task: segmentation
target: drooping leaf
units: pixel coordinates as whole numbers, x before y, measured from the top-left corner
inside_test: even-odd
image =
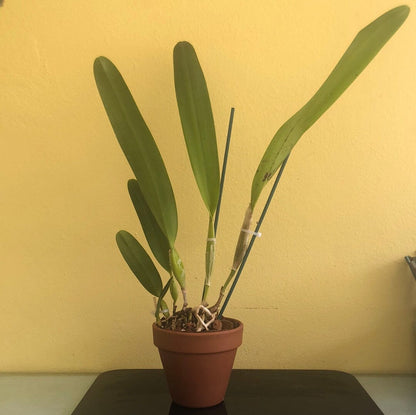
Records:
[[[154,296],[159,297],[162,292],[162,282],[159,274],[151,259],[139,242],[128,232],[121,230],[116,235],[116,242],[123,257],[132,271],[144,288]]]
[[[166,271],[170,272],[169,253],[170,246],[168,241],[147,204],[144,198],[138,181],[134,179],[130,179],[128,182],[128,190],[133,204],[140,221],[145,236],[151,250],[157,260]]]
[[[312,126],[319,118],[338,98],[358,76],[399,28],[408,16],[410,9],[406,6],[399,6],[382,15],[359,32],[325,82],[307,104],[303,107],[278,130],[265,152],[253,180],[251,194],[251,206],[254,207],[263,188],[275,173],[304,132]]]
[[[165,234],[171,246],[173,246],[176,238],[177,230],[177,211],[173,192],[167,172],[159,151],[150,131],[142,117],[130,92],[120,73],[111,61],[104,57],[98,57],[94,63],[94,73],[97,87],[116,136],[123,151],[136,177],[140,182],[142,194],[160,227]]]
[[[217,206],[219,193],[219,163],[214,123],[208,91],[205,79],[195,51],[191,44],[187,42],[179,42],[174,49],[174,74],[176,95],[181,122],[189,157],[195,178],[205,205],[212,216],[215,212]]]

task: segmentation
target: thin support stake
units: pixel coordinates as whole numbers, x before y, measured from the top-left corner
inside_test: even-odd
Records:
[[[238,281],[245,264],[250,252],[258,233],[267,211],[283,172],[287,162],[290,154],[289,154],[283,162],[278,173],[265,205],[261,214],[259,221],[258,221],[254,232],[246,251],[241,264],[238,270],[233,282],[218,316],[219,319],[221,319],[224,312],[231,296]]]
[[[221,204],[223,190],[225,178],[229,149],[232,129],[235,108],[231,108],[227,135],[225,151],[224,154],[222,170],[220,183],[219,196],[215,217],[214,226],[214,231],[216,236],[218,223]]]

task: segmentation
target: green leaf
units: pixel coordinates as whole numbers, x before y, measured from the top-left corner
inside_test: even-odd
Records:
[[[286,122],[276,133],[264,154],[253,180],[251,194],[251,206],[254,207],[263,188],[275,173],[304,132],[312,126],[320,117],[338,98],[358,76],[399,28],[408,16],[410,9],[406,6],[400,6],[385,13],[359,32],[325,82],[308,103]]]
[[[97,86],[109,119],[121,147],[136,177],[140,181],[140,185],[144,198],[160,227],[165,234],[171,246],[173,246],[176,238],[177,230],[177,210],[172,187],[164,164],[157,146],[150,132],[137,107],[131,94],[120,73],[111,61],[104,57],[98,57],[94,63],[94,73]]]
[[[151,250],[157,260],[166,271],[170,272],[169,253],[170,245],[165,235],[161,229],[146,202],[141,191],[139,182],[133,178],[128,181],[128,190],[133,204],[140,221],[145,236]]]
[[[191,44],[187,42],[179,42],[174,49],[174,73],[176,96],[181,122],[189,157],[195,178],[205,205],[212,216],[215,212],[217,206],[219,193],[219,164],[214,122],[206,82],[195,51]]]
[[[159,274],[151,259],[139,242],[128,232],[121,230],[116,235],[117,244],[121,253],[131,270],[145,289],[153,295],[159,297],[162,292],[162,282]]]

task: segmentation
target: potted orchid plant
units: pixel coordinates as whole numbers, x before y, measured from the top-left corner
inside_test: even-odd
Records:
[[[206,81],[194,48],[189,42],[178,42],[173,51],[175,91],[183,133],[190,162],[207,214],[207,233],[205,254],[205,276],[200,300],[189,307],[184,263],[176,247],[178,220],[175,197],[167,171],[158,147],[125,82],[114,64],[106,57],[98,57],[94,64],[94,73],[98,89],[107,114],[119,143],[136,178],[128,180],[128,191],[153,257],[167,273],[164,284],[152,258],[138,240],[129,231],[119,231],[116,236],[118,248],[133,273],[148,292],[156,298],[155,319],[153,326],[154,340],[159,349],[168,378],[173,383],[170,388],[174,401],[185,406],[201,407],[215,405],[223,400],[236,350],[242,339],[242,325],[239,321],[223,317],[224,310],[241,273],[290,152],[300,138],[338,98],[358,76],[407,18],[409,11],[408,6],[399,6],[382,15],[359,32],[324,83],[307,103],[278,129],[264,153],[253,179],[250,198],[236,245],[230,271],[219,288],[216,302],[210,306],[207,301],[215,255],[216,232],[228,151],[228,147],[220,170],[214,121]],[[255,230],[250,228],[260,195],[274,176],[277,176]],[[217,357],[209,363],[198,364],[197,358],[200,354],[205,358],[212,350]],[[212,379],[204,383],[201,392],[195,390],[196,382],[192,375]],[[179,352],[184,350],[194,356],[180,361]],[[220,387],[220,391],[210,389],[211,383]],[[188,361],[190,367],[189,372],[184,368]]]

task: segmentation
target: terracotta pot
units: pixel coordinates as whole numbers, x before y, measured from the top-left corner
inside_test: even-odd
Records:
[[[235,328],[228,330],[197,333],[191,333],[162,329],[153,323],[153,334],[154,344],[158,349],[166,376],[172,400],[179,405],[195,408],[209,407],[221,403],[224,399],[237,349],[242,343],[243,324],[237,320],[227,319],[233,322]]]

